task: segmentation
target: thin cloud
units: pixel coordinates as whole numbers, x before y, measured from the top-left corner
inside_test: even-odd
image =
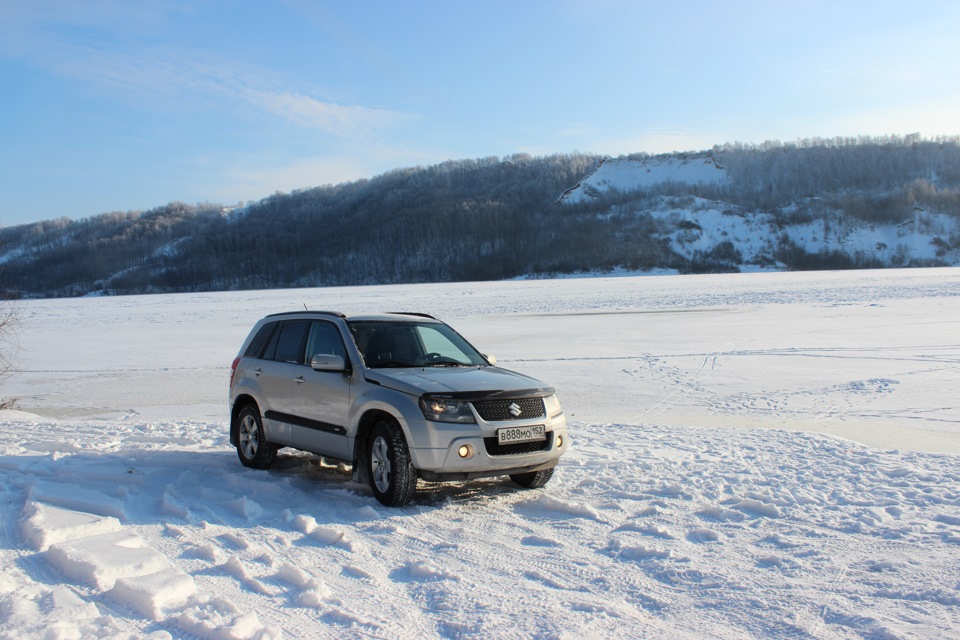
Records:
[[[361,163],[342,158],[317,157],[313,158],[300,158],[290,162],[279,162],[272,166],[266,166],[262,157],[243,166],[228,166],[224,168],[219,184],[200,196],[217,201],[232,202],[240,200],[258,200],[276,192],[286,192],[328,184],[336,184],[369,177],[369,169]]]
[[[714,145],[725,141],[722,134],[701,131],[688,128],[666,127],[651,128],[641,131],[631,132],[621,137],[610,138],[600,136],[598,132],[586,127],[581,131],[575,128],[567,129],[566,133],[582,133],[582,139],[578,140],[579,147],[582,151],[616,156],[642,152],[655,154],[709,149]],[[577,140],[577,135],[567,135],[568,140]]]
[[[106,35],[97,41],[72,39],[64,25],[91,24],[91,16],[66,10],[61,14],[24,8],[7,9],[1,15],[9,20],[0,29],[0,54],[26,59],[50,72],[111,93],[116,99],[142,101],[144,107],[163,106],[222,109],[230,105],[255,115],[267,115],[300,127],[335,136],[365,136],[412,118],[409,114],[328,100],[269,70],[237,62],[202,49],[167,46],[146,46],[137,35],[112,24],[121,22],[122,8],[114,2],[100,2],[95,6],[106,27]],[[155,7],[154,16],[163,12]]]
[[[718,134],[683,128],[665,128],[661,130],[646,131],[623,139],[601,141],[599,146],[614,149],[619,149],[618,153],[629,153],[642,151],[649,153],[668,153],[709,149],[714,145],[725,141],[722,134]]]
[[[374,143],[352,153],[340,150],[323,156],[300,157],[291,159],[260,154],[241,156],[208,156],[195,159],[199,173],[204,176],[204,184],[195,186],[193,198],[229,203],[244,201],[258,200],[276,192],[287,192],[319,186],[336,184],[374,177],[398,167],[439,163],[451,157],[443,150],[426,151]]]
[[[348,106],[323,101],[307,95],[290,91],[269,91],[245,86],[240,93],[247,98],[249,102],[262,110],[297,125],[340,135],[356,134],[389,126],[410,117],[394,111],[355,106]]]

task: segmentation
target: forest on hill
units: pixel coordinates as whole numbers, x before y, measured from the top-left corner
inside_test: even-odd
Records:
[[[0,229],[0,286],[7,294],[35,297],[421,282],[484,280],[614,270],[735,271],[744,268],[810,269],[957,264],[960,253],[960,138],[889,137],[816,140],[789,143],[731,144],[696,153],[656,155],[639,154],[613,159],[582,153],[447,161],[433,166],[398,169],[374,178],[277,194],[232,209],[215,203],[171,203],[146,211],[108,213],[80,220],[60,219]],[[709,166],[714,178],[705,181],[673,168],[693,161]],[[657,180],[599,180],[615,161],[621,173],[658,176]]]

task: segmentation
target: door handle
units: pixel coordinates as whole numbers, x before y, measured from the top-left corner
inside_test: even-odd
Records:
[[[262,369],[260,368],[258,368],[254,370],[254,373],[256,377],[260,377],[262,373]]]
[[[298,385],[304,383],[305,381],[303,376],[297,376],[294,380]]]

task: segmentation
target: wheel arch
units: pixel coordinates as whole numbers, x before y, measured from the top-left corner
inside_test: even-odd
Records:
[[[404,421],[385,409],[377,407],[366,409],[359,418],[353,448],[353,481],[368,484],[369,480],[369,445],[370,435],[375,424],[381,420],[387,420],[399,426],[404,434],[405,439],[409,442],[409,437],[406,432]]]
[[[259,411],[259,405],[253,397],[247,394],[240,394],[234,401],[231,412],[230,427],[230,432],[229,436],[231,445],[237,446],[239,439],[239,416],[243,409],[252,405]]]

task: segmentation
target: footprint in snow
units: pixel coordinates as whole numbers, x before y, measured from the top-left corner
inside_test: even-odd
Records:
[[[248,550],[251,546],[251,542],[246,537],[239,533],[230,532],[226,532],[217,537],[228,543],[238,550]]]
[[[417,561],[408,563],[401,568],[391,574],[391,577],[396,580],[405,575],[409,580],[426,581],[431,581],[448,580],[459,581],[460,577],[453,572],[442,568],[426,559],[425,561]]]
[[[619,618],[622,616],[615,610],[606,605],[581,601],[574,601],[569,603],[570,609],[574,611],[595,614],[601,614],[606,617]]]
[[[754,517],[780,518],[781,514],[777,506],[773,504],[750,498],[734,499],[721,503],[735,510]]]
[[[645,525],[632,522],[628,522],[613,529],[611,533],[629,532],[633,532],[652,537],[668,540],[676,539],[675,535],[667,529],[656,525]]]
[[[747,518],[743,513],[713,505],[705,507],[695,512],[697,516],[702,519],[714,522],[741,522]]]
[[[379,625],[363,619],[340,609],[331,609],[319,618],[325,622],[351,628],[356,627],[366,627],[379,628]]]
[[[289,521],[294,529],[300,532],[308,535],[318,528],[318,524],[315,518],[309,515],[302,514],[295,517],[291,515]],[[285,513],[289,514],[289,510]]]
[[[373,582],[378,582],[376,577],[363,569],[352,565],[344,565],[341,571],[343,575],[357,579]]]
[[[521,540],[521,544],[527,546],[550,547],[557,548],[563,546],[560,542],[550,539],[537,536],[527,536]]]
[[[544,494],[532,499],[515,503],[514,508],[521,511],[525,510],[545,515],[550,514],[555,517],[564,516],[571,518],[584,518],[602,522],[603,520],[594,508],[589,505],[565,501]]]
[[[804,546],[800,543],[792,541],[779,534],[771,534],[759,540],[757,544],[770,545],[785,550],[795,549]]]
[[[226,562],[221,565],[221,568],[227,573],[235,578],[247,587],[251,591],[258,594],[267,596],[274,595],[270,589],[259,580],[251,574],[246,565],[236,556],[230,556]]]
[[[223,562],[222,557],[222,551],[212,544],[208,543],[207,544],[195,545],[184,551],[183,556],[207,561],[213,563],[219,564]]]
[[[249,522],[254,519],[262,517],[266,511],[256,502],[244,496],[240,498],[226,503],[226,506],[235,514],[242,517]]]
[[[801,566],[797,561],[791,558],[774,555],[762,556],[756,558],[757,566],[763,568],[777,569],[783,571],[790,571],[795,570]]]
[[[540,583],[548,587],[559,590],[567,590],[569,587],[561,583],[556,580],[537,571],[532,570],[524,572],[524,577],[531,581]]]
[[[660,561],[669,560],[675,562],[689,562],[689,558],[678,555],[671,549],[660,548],[641,544],[635,545],[625,544],[619,540],[612,540],[602,552],[611,557],[622,561],[642,563],[649,561]]]
[[[690,531],[687,535],[687,541],[697,544],[701,544],[719,541],[719,534],[711,529],[699,528]]]
[[[352,540],[347,538],[346,532],[338,529],[326,527],[318,527],[309,534],[309,537],[319,542],[327,545],[340,547],[350,552],[354,552],[357,548],[358,543],[356,543]]]

